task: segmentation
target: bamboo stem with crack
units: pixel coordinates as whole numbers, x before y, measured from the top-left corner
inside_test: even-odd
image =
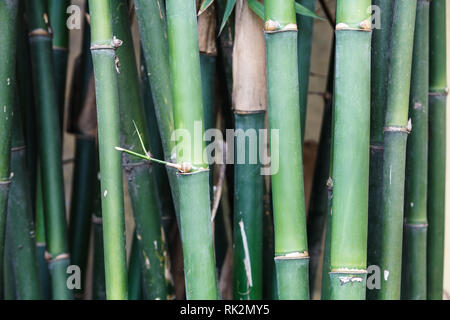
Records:
[[[263,262],[262,257],[263,251],[263,188],[264,178],[261,173],[261,159],[256,152],[261,146],[260,130],[265,129],[265,119],[267,104],[266,64],[265,57],[264,23],[249,7],[246,1],[237,0],[236,7],[235,29],[236,33],[233,56],[233,106],[236,131],[234,145],[234,156],[235,160],[234,173],[234,256],[233,260],[234,280],[234,298],[241,300],[258,300],[262,299],[263,290],[262,275]],[[244,135],[243,141],[240,135]],[[257,159],[253,159],[256,155]]]

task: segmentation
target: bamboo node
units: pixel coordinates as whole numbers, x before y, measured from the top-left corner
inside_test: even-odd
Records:
[[[412,130],[412,123],[410,118],[408,121],[408,124],[405,126],[392,126],[386,127],[384,128],[384,132],[399,132],[409,134]]]
[[[372,29],[372,25],[370,20],[368,19],[366,20],[364,20],[360,22],[360,27],[365,30],[370,30]]]
[[[47,30],[40,28],[36,29],[35,29],[29,32],[29,34],[28,34],[30,38],[35,37],[41,36],[42,37],[52,38],[52,37],[51,33]]]
[[[302,252],[293,252],[282,255],[279,255],[275,257],[275,260],[284,260],[305,259],[309,259],[309,255],[308,251],[304,251]]]
[[[284,26],[282,26],[279,22],[268,19],[265,23],[264,27],[264,31],[267,33],[274,33],[281,32],[294,31],[298,31],[297,25],[294,23],[290,23]]]
[[[49,252],[47,250],[45,253],[45,258],[49,264],[50,263],[51,263],[70,258],[70,255],[67,253],[62,253],[58,255],[57,255],[53,258]]]

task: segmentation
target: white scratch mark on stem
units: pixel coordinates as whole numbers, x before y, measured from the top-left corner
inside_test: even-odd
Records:
[[[244,224],[242,220],[239,223],[243,244],[245,257],[243,261],[244,261],[244,265],[246,272],[248,280],[249,287],[253,287],[252,279],[251,266],[249,251],[248,247],[248,243],[246,235],[244,228]]]
[[[389,276],[389,272],[390,273],[388,270],[384,270],[384,280],[387,281]]]

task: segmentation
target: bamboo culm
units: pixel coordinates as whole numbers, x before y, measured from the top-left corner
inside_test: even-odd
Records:
[[[196,167],[206,168],[203,157],[204,144],[203,137],[203,115],[201,77],[197,28],[196,5],[195,0],[170,0],[166,2],[167,26],[169,43],[170,65],[170,70],[173,98],[175,129],[179,129],[189,133],[194,150],[177,147],[177,163],[187,163]],[[210,209],[209,182],[209,170],[201,169],[190,173],[177,172],[179,207],[179,217],[181,236],[182,240],[187,299],[217,299],[218,295],[214,257]],[[201,126],[200,134],[195,141],[194,130],[195,126]],[[176,133],[176,139],[180,138]],[[184,81],[189,78],[189,82]]]
[[[294,0],[285,0],[281,1],[267,0],[265,4],[265,36],[266,40],[268,104],[269,127],[271,131],[278,130],[280,139],[271,140],[271,154],[277,152],[279,156],[279,163],[271,165],[279,170],[271,175],[272,185],[273,207],[275,238],[275,267],[278,298],[283,300],[302,299],[309,299],[308,267],[309,263],[306,229],[302,158],[301,127],[299,101],[299,86],[298,73],[291,72],[298,69],[297,27],[294,6]]]
[[[382,235],[380,250],[380,269],[389,273],[386,280],[382,282],[378,298],[383,300],[400,299],[401,289],[402,245],[404,210],[404,194],[407,138],[410,128],[408,121],[408,114],[413,51],[414,35],[417,1],[395,1],[393,14],[390,69],[389,74],[385,123],[384,132],[383,185],[382,202],[382,212],[381,227]]]
[[[395,1],[387,0],[376,0],[372,3],[380,8],[381,20],[381,28],[373,28],[372,47],[371,100],[371,120],[370,143],[369,196],[369,214],[368,251],[367,253],[368,265],[380,265],[381,261],[382,208],[383,184],[384,131],[384,127],[386,111],[389,70],[390,52],[393,6]],[[377,299],[380,291],[372,288],[367,290],[367,299],[371,300]]]
[[[311,62],[311,57],[313,37],[314,18],[297,14],[298,34],[298,62],[299,78],[300,90],[299,92],[300,98],[299,102],[300,106],[301,128],[302,134],[302,143],[304,140],[306,123],[307,113],[307,107],[309,90],[309,82]],[[296,2],[302,5],[306,8],[314,12],[316,5],[316,0],[296,0]]]
[[[30,42],[34,90],[38,114],[37,118],[39,131],[40,148],[39,152],[42,193],[45,215],[47,250],[49,254],[48,267],[50,271],[53,299],[72,299],[72,294],[66,284],[67,276],[66,269],[70,264],[68,252],[67,229],[65,218],[64,185],[63,181],[61,135],[60,125],[58,115],[58,94],[56,90],[52,57],[52,42],[49,25],[46,20],[45,1],[40,0],[36,1],[27,0],[25,4],[30,30],[29,34]]]
[[[120,143],[120,127],[119,104],[117,77],[116,50],[122,42],[113,35],[112,29],[110,0],[89,0],[91,31],[91,49],[94,67],[98,124],[98,131],[100,166],[102,210],[105,268],[105,275],[107,299],[112,300],[118,300],[127,299],[127,279],[125,239],[124,207],[121,156],[115,149]]]
[[[418,0],[417,4],[412,67],[411,89],[409,105],[409,116],[413,125],[413,128],[407,142],[406,176],[405,185],[405,209],[402,271],[401,296],[403,300],[425,300],[427,295],[426,282],[426,249],[427,227],[427,190],[428,156],[428,89],[429,81],[428,77],[429,71],[429,0]]]
[[[431,300],[441,300],[443,295],[444,249],[445,203],[445,199],[446,143],[446,104],[448,92],[447,84],[446,63],[446,0],[431,0],[430,5],[430,47],[429,112],[429,129],[428,180],[427,214],[428,218],[427,249],[427,298]]]
[[[367,240],[369,158],[370,98],[370,55],[371,33],[370,12],[366,11],[372,2],[367,0],[338,0],[337,5],[334,98],[333,128],[332,177],[333,193],[332,202],[329,280],[329,298],[333,300],[350,299],[365,299]]]
[[[155,180],[151,163],[123,153],[122,163],[128,182],[128,189],[130,194],[136,226],[137,243],[139,250],[142,274],[147,299],[159,300],[168,298],[166,273],[167,255],[162,235],[161,216],[159,210]],[[114,34],[124,42],[117,50],[117,56],[120,62],[120,71],[118,79],[121,131],[121,146],[131,150],[140,148],[141,140],[144,146],[148,146],[149,137],[140,89],[136,58],[135,56],[126,0],[111,0],[112,17]],[[141,134],[139,139],[136,129]]]
[[[16,84],[16,40],[18,12],[18,1],[0,1],[0,41],[4,44],[5,48],[0,55],[0,75],[1,79],[0,92],[0,103],[2,107],[0,114],[0,211],[0,297],[3,292],[3,277],[4,247],[7,213],[8,197],[11,181],[10,163],[11,157],[11,132],[13,117],[13,107]]]

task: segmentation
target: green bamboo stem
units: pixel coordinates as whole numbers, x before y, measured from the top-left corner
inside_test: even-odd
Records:
[[[72,80],[71,95],[69,103],[69,120],[66,131],[75,135],[75,154],[70,211],[69,232],[69,245],[72,264],[80,266],[82,289],[74,289],[78,299],[83,297],[85,290],[87,264],[91,231],[91,220],[94,203],[96,171],[96,166],[91,165],[98,161],[96,129],[95,102],[95,91],[92,60],[90,50],[90,25],[85,21],[82,37],[82,46],[81,53],[76,60]]]
[[[371,37],[370,12],[367,10],[371,3],[367,0],[338,0],[337,5],[336,45],[335,68],[333,131],[332,179],[333,183],[333,194],[330,248],[329,297],[334,300],[349,299],[365,299],[366,262],[367,254],[367,240],[369,157],[370,100],[370,51]]]
[[[95,181],[95,188],[92,220],[93,240],[93,270],[92,296],[93,300],[106,300],[105,268],[103,236],[102,208],[100,191],[101,192],[99,175]],[[96,167],[98,171],[98,161],[96,161]]]
[[[427,204],[428,220],[427,251],[427,299],[441,300],[443,295],[444,237],[445,215],[445,193],[446,129],[446,103],[448,91],[447,87],[446,60],[446,0],[432,0],[430,4],[430,50],[429,113],[429,144],[428,163],[429,167],[428,176],[428,197]]]
[[[5,48],[0,54],[0,76],[2,80],[0,86],[0,104],[2,107],[0,114],[0,207],[0,292],[3,292],[3,265],[5,233],[8,201],[8,197],[11,181],[10,163],[11,157],[11,132],[13,117],[13,105],[16,82],[16,32],[18,13],[18,1],[0,1],[0,41],[4,44]]]
[[[234,278],[234,298],[242,300],[262,300],[262,259],[263,241],[262,237],[263,209],[263,176],[261,176],[261,163],[253,164],[249,162],[249,153],[251,149],[250,142],[247,138],[245,144],[245,149],[236,152],[245,152],[246,156],[246,163],[240,164],[235,160],[235,165],[234,172],[235,176],[234,217]],[[235,129],[244,131],[264,129],[265,125],[265,112],[250,114],[235,114]],[[235,142],[236,151],[237,149],[238,139],[236,137]],[[235,159],[237,156],[235,151]]]
[[[41,293],[35,247],[35,232],[33,220],[31,199],[26,166],[26,150],[21,112],[18,101],[13,105],[14,117],[14,121],[12,133],[11,154],[11,170],[14,174],[10,188],[8,207],[8,214],[6,235],[9,248],[9,256],[14,271],[15,295],[16,299],[23,300],[37,300],[41,299]]]
[[[81,279],[82,287],[80,290],[76,289],[75,292],[80,298],[84,292],[85,277],[86,271],[89,247],[90,227],[93,205],[94,181],[96,174],[95,166],[92,165],[97,157],[96,139],[94,137],[77,135],[75,142],[75,154],[74,173],[72,191],[69,237],[69,243],[71,258],[71,263],[80,267],[82,280]]]
[[[113,38],[110,2],[109,0],[89,0],[91,31],[91,49],[94,67],[98,121],[98,131],[100,162],[102,210],[105,264],[105,274],[107,298],[111,300],[127,299],[127,282],[125,240],[124,205],[121,160],[121,155],[114,148],[120,145],[119,133],[120,135],[119,100],[117,78],[116,52],[115,51],[120,44],[120,40]]]
[[[395,300],[400,299],[401,288],[402,242],[403,227],[405,172],[407,137],[410,130],[408,122],[408,113],[413,50],[414,33],[417,1],[397,0],[394,5],[391,45],[391,57],[387,97],[386,114],[384,133],[384,140],[382,214],[381,225],[382,237],[380,249],[380,267],[383,273],[383,279],[378,298],[385,300]]]
[[[369,177],[369,214],[368,251],[367,253],[368,265],[374,265],[379,266],[381,262],[382,211],[382,207],[383,187],[384,129],[386,110],[388,86],[391,36],[393,8],[394,1],[390,0],[376,0],[372,3],[380,8],[381,29],[376,28],[373,30],[372,47],[371,100],[370,162]],[[367,298],[371,300],[377,299],[379,294],[379,290],[372,289],[367,291]]]
[[[150,162],[123,153],[122,163],[127,179],[136,224],[136,228],[139,250],[141,257],[140,261],[145,292],[148,299],[159,300],[168,298],[167,288],[165,275],[167,254],[165,250],[165,245],[162,240],[161,218],[158,206],[155,179]],[[148,133],[145,120],[142,97],[140,93],[139,78],[128,14],[127,0],[111,0],[112,17],[114,34],[122,40],[123,44],[117,51],[117,56],[120,61],[120,74],[118,74],[121,130],[121,146],[131,150],[138,148],[141,144],[140,137],[144,146],[148,145]],[[139,137],[136,133],[136,130],[141,133]]]
[[[304,141],[305,132],[309,86],[309,81],[311,62],[311,57],[313,36],[314,18],[300,15],[297,14],[298,34],[298,61],[300,92],[300,113],[301,123],[302,141]],[[296,2],[302,5],[306,8],[314,12],[316,5],[316,0],[296,0]]]
[[[128,277],[129,295],[128,300],[142,300],[142,281],[141,262],[141,258],[138,239],[136,235],[136,229],[133,236],[133,239],[129,261],[128,273]]]
[[[279,141],[271,141],[271,153],[279,153],[279,164],[272,163],[272,167],[278,168],[278,172],[272,172],[272,186],[275,238],[275,258],[278,298],[283,300],[288,299],[309,299],[308,267],[309,259],[307,241],[302,160],[301,127],[299,101],[299,88],[298,73],[291,72],[298,69],[297,38],[297,29],[294,5],[294,0],[285,0],[281,1],[267,0],[265,4],[265,30],[267,57],[267,76],[269,123],[270,130],[278,130],[279,134]]]
[[[53,61],[55,72],[56,88],[58,95],[58,103],[60,119],[60,124],[62,129],[64,122],[64,108],[67,70],[68,56],[68,49],[69,35],[66,23],[67,16],[66,12],[70,2],[69,0],[48,0],[48,6],[50,23],[52,28],[53,57]]]
[[[27,1],[26,2],[26,10],[29,21],[31,54],[35,96],[37,104],[40,139],[40,150],[39,154],[41,166],[42,186],[46,228],[47,250],[49,254],[48,265],[51,276],[53,299],[71,299],[72,295],[66,284],[66,269],[69,264],[66,223],[65,218],[64,188],[61,156],[62,152],[60,128],[58,117],[58,96],[53,75],[54,70],[51,53],[51,36],[48,31],[49,27],[46,20],[45,1]]]
[[[51,291],[52,291],[51,285],[50,274],[49,269],[47,265],[46,254],[47,248],[46,239],[45,222],[44,211],[44,207],[42,195],[42,181],[41,174],[40,165],[39,162],[37,166],[36,189],[36,197],[34,200],[35,209],[36,231],[36,255],[38,267],[40,283],[41,285],[41,295],[44,300],[50,300],[52,295]]]
[[[17,80],[18,84],[18,91],[23,109],[22,113],[25,132],[25,140],[27,148],[26,156],[27,158],[27,167],[29,178],[29,186],[31,191],[30,195],[33,202],[36,197],[37,173],[37,151],[38,147],[37,138],[37,134],[36,113],[34,99],[32,78],[28,76],[19,76]],[[17,74],[22,75],[29,75],[29,70],[31,70],[30,47],[28,39],[28,31],[25,16],[24,1],[19,4],[19,19],[17,37],[18,37],[17,48],[18,61],[22,62],[17,64]],[[33,213],[35,216],[35,210],[33,204]],[[25,92],[27,94],[21,94]]]
[[[191,152],[186,148],[177,148],[177,163],[187,163],[199,167],[205,167],[203,156],[204,145],[203,136],[203,114],[199,52],[197,28],[196,5],[195,0],[167,0],[166,5],[168,38],[169,42],[170,66],[171,78],[174,106],[174,118],[175,128],[190,134]],[[179,204],[179,217],[183,251],[186,287],[186,295],[188,299],[217,299],[218,295],[214,258],[210,212],[209,185],[209,170],[200,170],[192,173],[177,173]],[[179,130],[175,137],[179,139]],[[195,126],[201,126],[199,131]],[[194,135],[195,130],[199,132]],[[186,81],[189,77],[190,81]]]
[[[139,25],[142,47],[150,81],[158,124],[164,152],[164,158],[168,160],[172,159],[172,152],[174,151],[175,143],[171,138],[174,129],[173,110],[173,104],[169,68],[169,56],[166,27],[164,4],[161,0],[152,1],[142,0],[134,0]]]
[[[405,206],[403,260],[401,292],[402,299],[411,300],[425,300],[427,295],[426,282],[426,244],[427,222],[427,184],[428,162],[428,89],[429,81],[428,77],[429,71],[429,10],[430,4],[428,0],[418,0],[417,4],[416,15],[412,69],[411,88],[409,108],[409,115],[414,126],[408,139],[407,146],[405,193]]]
[[[141,43],[149,79],[150,87],[144,90],[152,93],[154,106],[163,149],[164,157],[166,161],[175,161],[175,142],[172,138],[174,127],[174,119],[173,100],[170,75],[168,41],[167,36],[165,3],[160,0],[153,1],[141,0],[134,0],[141,39]],[[179,212],[179,202],[176,194],[178,194],[178,186],[175,170],[167,170],[176,215],[178,220]]]
[[[260,157],[254,160],[255,152],[265,147],[259,132],[265,128],[267,101],[267,95],[265,41],[262,31],[264,22],[253,12],[245,1],[239,0],[236,4],[235,28],[236,32],[233,60],[233,106],[235,126],[234,155],[234,239],[231,240],[234,254],[233,259],[234,280],[233,293],[234,299],[247,300],[260,300],[263,296],[263,208],[264,177],[261,173],[262,166]],[[273,254],[269,261],[273,264]]]

